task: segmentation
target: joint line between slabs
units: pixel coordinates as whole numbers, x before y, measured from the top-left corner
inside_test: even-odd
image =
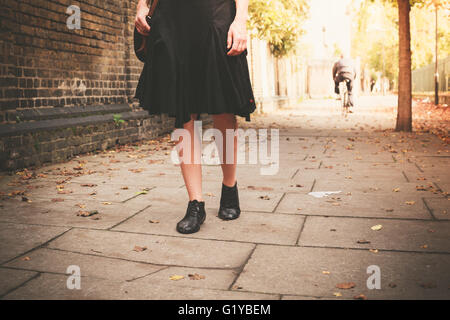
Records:
[[[409,184],[410,181],[408,177],[404,171],[402,171],[402,173],[407,183],[408,182]]]
[[[422,198],[422,200],[425,206],[432,218],[432,219],[436,221],[436,220],[440,220],[435,218],[437,217],[435,217],[433,211],[429,206],[426,200],[424,199],[426,198]]]
[[[297,238],[295,244],[297,247],[299,244],[300,238],[305,227],[305,225],[308,219],[308,217],[307,215],[304,219],[301,227]]]
[[[41,272],[38,272],[38,273],[34,275],[22,283],[15,287],[9,290],[5,293],[2,295],[0,295],[0,299],[1,299],[16,290],[22,287],[32,280],[36,279],[41,276]]]
[[[58,238],[62,236],[73,229],[73,227],[72,227],[67,230],[61,233],[41,244],[16,256],[0,264],[0,266],[3,266],[8,263],[20,257],[42,248],[46,247],[49,243]]]
[[[281,195],[280,199],[274,208],[271,213],[275,213],[281,202],[284,198],[286,194],[286,192],[284,192],[282,196]]]
[[[229,291],[233,290],[232,289],[232,288],[237,281],[244,269],[247,264],[251,258],[256,249],[258,245],[256,244],[255,244],[252,250],[248,256],[247,258],[242,265],[238,270],[237,274],[235,278],[232,282],[228,288]]]
[[[150,203],[149,205],[133,214],[130,216],[121,221],[110,227],[106,229],[108,231],[112,231],[112,229],[124,223],[130,219],[134,217],[145,210],[151,207],[152,206]]]
[[[294,179],[294,178],[300,170],[300,168],[298,168],[291,177],[290,180]]]

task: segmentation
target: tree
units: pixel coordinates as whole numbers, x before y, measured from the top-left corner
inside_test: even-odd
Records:
[[[396,127],[396,131],[412,131],[412,86],[411,63],[411,45],[410,22],[410,15],[411,7],[410,0],[398,0],[399,24],[399,65],[398,88],[398,107]]]
[[[278,57],[286,55],[294,51],[297,45],[300,36],[304,33],[303,24],[307,17],[309,9],[308,0],[250,0],[249,7],[249,13],[250,17],[249,22],[251,32],[259,38],[267,41],[273,54]]]
[[[412,131],[412,79],[411,72],[412,68],[411,57],[411,36],[410,17],[411,7],[416,5],[422,8],[434,6],[435,8],[442,7],[448,8],[450,1],[448,0],[383,0],[398,6],[399,30],[399,67],[398,84],[399,88],[398,97],[398,109],[397,116],[396,131]]]
[[[450,1],[448,0],[397,0],[399,12],[399,82],[398,105],[397,121],[396,126],[396,131],[412,131],[412,93],[411,58],[411,38],[410,17],[411,5],[417,5],[421,7],[427,7],[434,6],[435,8],[444,7],[448,8]]]

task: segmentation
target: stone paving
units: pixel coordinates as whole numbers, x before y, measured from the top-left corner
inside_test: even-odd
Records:
[[[434,135],[422,133],[405,134],[385,130],[394,126],[396,116],[382,111],[395,103],[395,97],[367,97],[360,99],[358,108],[346,119],[341,117],[337,102],[332,100],[310,100],[288,109],[255,117],[251,123],[240,122],[243,128],[280,128],[280,166],[277,175],[261,176],[260,165],[242,165],[238,168],[242,215],[237,221],[225,222],[217,218],[221,181],[221,169],[215,165],[204,166],[204,191],[207,209],[207,219],[200,232],[193,235],[180,235],[175,230],[176,223],[184,214],[188,200],[178,167],[170,161],[171,144],[168,140],[148,141],[138,145],[79,157],[68,162],[1,176],[0,231],[0,299],[353,299],[358,296],[370,299],[450,299],[450,206],[449,147]],[[81,290],[67,289],[67,267],[80,266]],[[379,266],[381,289],[368,289],[368,266]],[[76,214],[95,210],[99,213],[85,218]],[[312,192],[339,192],[315,198]]]

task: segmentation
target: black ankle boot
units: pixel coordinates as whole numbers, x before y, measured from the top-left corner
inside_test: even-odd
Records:
[[[190,234],[198,232],[206,217],[205,206],[205,202],[201,202],[194,200],[189,202],[185,217],[180,221],[178,223],[176,228],[179,233],[186,234]]]
[[[220,204],[220,208],[217,216],[223,220],[233,220],[239,218],[240,214],[239,199],[237,186],[237,182],[234,187],[229,187],[223,184],[222,185],[222,190]]]

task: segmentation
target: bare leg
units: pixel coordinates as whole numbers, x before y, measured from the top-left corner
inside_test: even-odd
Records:
[[[194,150],[195,143],[194,142],[194,119],[196,119],[195,115],[191,115],[191,121],[184,125],[184,129],[188,130],[190,134],[191,138],[191,160],[190,164],[184,164],[183,161],[180,165],[185,184],[187,189],[190,201],[196,200],[200,202],[203,201],[202,192],[202,168],[201,163],[196,164],[194,161],[195,152],[199,153],[198,159],[201,159],[201,143],[199,146],[198,150]],[[181,154],[185,151],[183,150]]]
[[[236,184],[236,174],[237,152],[237,136],[234,137],[234,160],[232,164],[227,164],[226,161],[227,157],[226,150],[226,129],[237,129],[237,123],[236,118],[234,114],[221,114],[219,115],[214,115],[213,118],[214,123],[214,127],[222,132],[223,138],[223,154],[222,158],[224,163],[221,165],[223,174],[223,183],[225,186],[232,187]]]

